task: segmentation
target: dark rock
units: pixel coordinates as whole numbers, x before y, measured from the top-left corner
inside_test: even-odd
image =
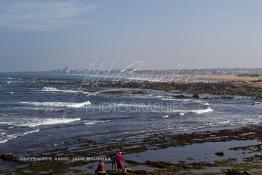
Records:
[[[192,98],[199,99],[200,98],[198,94],[194,94],[192,97]]]
[[[0,159],[7,161],[18,161],[18,159],[14,154],[10,153],[7,153],[0,155]]]
[[[215,155],[220,156],[224,156],[224,154],[221,150],[220,152],[216,152]]]
[[[142,164],[138,162],[133,160],[125,160],[126,163],[134,165],[137,165]]]
[[[174,97],[179,99],[188,98],[187,96],[181,95],[175,95]]]
[[[234,99],[234,97],[232,96],[225,95],[220,98],[225,99],[231,100],[229,99]]]
[[[169,162],[159,161],[149,161],[149,160],[145,162],[146,165],[159,168],[165,168],[169,166],[173,165],[173,164]]]
[[[126,172],[132,173],[138,175],[144,175],[148,174],[147,171],[143,170],[129,170]]]
[[[224,173],[227,175],[252,175],[250,174],[249,173],[244,171],[244,172],[239,171],[235,170],[231,169],[233,170],[228,170]]]

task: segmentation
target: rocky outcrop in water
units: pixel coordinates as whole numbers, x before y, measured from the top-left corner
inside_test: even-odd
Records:
[[[200,97],[196,94],[208,94],[224,96],[226,98],[231,98],[236,95],[241,96],[249,96],[254,97],[258,99],[262,99],[262,88],[256,87],[251,84],[243,82],[237,82],[239,83],[232,82],[210,83],[202,83],[204,82],[196,83],[180,83],[170,82],[172,83],[166,82],[150,82],[146,81],[140,82],[132,81],[127,82],[123,81],[114,82],[110,81],[112,82],[102,82],[98,83],[100,87],[101,86],[103,87],[126,88],[131,88],[148,89],[164,91],[169,92],[173,91],[177,91],[190,94],[194,94],[192,98],[196,98]],[[177,94],[177,98],[186,98],[186,96],[178,96]]]
[[[5,161],[18,161],[18,159],[14,154],[10,153],[6,153],[1,155],[0,154],[0,159],[4,160]]]

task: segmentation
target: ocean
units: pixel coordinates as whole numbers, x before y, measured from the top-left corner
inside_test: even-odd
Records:
[[[55,74],[25,73],[0,73],[0,153],[11,152],[18,155],[38,155],[43,153],[61,149],[73,150],[85,147],[97,147],[110,144],[126,144],[130,143],[141,144],[145,139],[154,137],[154,135],[183,133],[188,133],[200,131],[213,131],[226,128],[238,128],[249,125],[257,125],[261,124],[262,118],[262,104],[251,97],[235,97],[232,99],[225,99],[207,94],[199,94],[203,98],[198,99],[188,98],[174,98],[183,92],[166,92],[151,90],[144,90],[142,94],[138,89],[122,89],[99,87],[92,89],[76,87],[74,82],[82,80],[85,76],[79,75]]]

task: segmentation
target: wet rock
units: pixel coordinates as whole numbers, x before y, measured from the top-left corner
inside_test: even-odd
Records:
[[[255,87],[251,84],[249,84],[245,82],[233,83],[235,82],[209,83],[205,83],[201,82],[197,83],[179,83],[171,82],[173,83],[161,82],[150,82],[146,81],[142,82],[132,82],[118,81],[116,82],[107,82],[101,83],[99,84],[103,87],[128,88],[150,89],[154,90],[167,91],[165,92],[175,91],[184,92],[194,94],[202,94],[206,93],[215,95],[219,95],[223,96],[220,98],[231,99],[236,95],[256,97],[254,98],[258,99],[262,99],[262,88]],[[189,98],[182,95],[181,96],[177,96],[177,98]]]
[[[232,169],[233,170],[228,170],[224,173],[227,175],[252,175],[247,172],[243,172]]]
[[[144,175],[148,174],[148,172],[144,170],[129,170],[126,172],[131,173],[137,175]]]
[[[175,95],[174,98],[180,99],[189,98],[187,96],[183,95]]]
[[[169,162],[159,161],[149,161],[149,160],[145,162],[146,165],[159,168],[165,168],[170,166],[173,165],[173,164]]]
[[[216,152],[215,155],[220,156],[224,156],[224,152],[220,151],[218,152]]]
[[[193,158],[189,157],[187,157],[187,160],[195,160]]]
[[[126,163],[134,165],[137,165],[142,164],[138,162],[133,160],[125,160]]]
[[[234,97],[233,96],[225,95],[220,98],[225,99],[231,100],[229,99],[234,99]]]
[[[7,161],[18,161],[18,159],[14,154],[10,153],[7,153],[0,155],[0,159]]]
[[[148,175],[152,174],[144,170],[127,170],[127,172],[120,171],[116,171],[108,170],[106,173],[106,175]]]
[[[192,98],[197,99],[199,99],[200,98],[198,94],[193,94]]]

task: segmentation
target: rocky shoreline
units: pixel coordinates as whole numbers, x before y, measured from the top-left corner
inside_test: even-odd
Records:
[[[259,125],[251,125],[246,127],[238,128],[222,129],[215,131],[192,131],[192,133],[162,133],[153,135],[145,139],[141,143],[133,142],[122,144],[111,144],[102,146],[98,146],[88,139],[79,141],[80,148],[72,149],[61,149],[44,152],[38,155],[31,155],[30,151],[28,156],[63,157],[85,156],[88,157],[102,156],[107,157],[113,152],[121,150],[126,155],[145,152],[149,150],[156,150],[174,147],[181,147],[191,145],[206,143],[210,143],[214,145],[217,143],[225,143],[228,141],[245,141],[254,140],[260,143],[243,146],[233,146],[228,149],[238,151],[247,156],[241,160],[226,157],[223,148],[220,151],[211,153],[221,159],[211,162],[202,162],[190,157],[185,161],[174,162],[153,160],[148,160],[140,162],[135,159],[130,159],[126,161],[132,170],[126,174],[134,175],[141,174],[150,175],[183,174],[193,174],[212,175],[216,174],[237,175],[246,175],[251,174],[258,175],[262,174],[262,152],[261,148],[262,134],[262,127]],[[221,96],[218,98],[230,99],[236,96],[246,96],[258,100],[262,100],[262,88],[254,86],[251,82],[229,82],[207,83],[180,83],[152,82],[118,81],[116,82],[96,82],[92,88],[128,88],[135,89],[137,93],[144,94],[146,89],[178,93],[173,98],[192,98],[196,99],[201,98],[199,94],[208,94]],[[0,157],[2,160],[0,164],[10,168],[3,170],[0,169],[0,174],[77,174],[81,175],[88,174],[92,174],[89,167],[92,161],[65,161],[61,160],[41,161],[21,161],[14,155],[8,155],[4,154]],[[68,85],[72,88],[77,88],[82,83],[79,81],[75,81]],[[90,84],[86,83],[81,87],[85,90],[90,91]],[[64,87],[65,84],[56,83],[49,86]],[[192,95],[190,96],[182,95],[184,93]],[[123,174],[125,173],[114,173],[117,174]],[[120,93],[120,91],[114,93]]]
[[[258,99],[262,99],[262,88],[258,87],[256,87],[254,83],[250,82],[226,82],[206,83],[202,82],[196,83],[187,83],[165,82],[158,82],[140,81],[142,82],[134,81],[120,81],[114,82],[110,81],[112,82],[99,82],[98,81],[97,86],[105,87],[122,88],[128,88],[147,89],[163,91],[170,92],[178,92],[191,94],[195,94],[196,95],[192,97],[196,99],[198,94],[207,94],[224,96],[225,98],[229,97],[238,96],[247,96],[252,97]],[[186,96],[182,96],[179,98],[183,98]],[[140,92],[143,93],[143,91]]]
[[[49,86],[53,87],[62,88],[69,87],[67,88],[72,88],[76,89],[81,86],[83,91],[95,91],[100,88],[121,88],[136,89],[138,93],[145,94],[144,90],[155,90],[168,92],[194,94],[193,98],[197,98],[199,94],[205,94],[218,95],[225,98],[231,98],[234,96],[244,96],[251,97],[255,99],[262,99],[262,80],[238,81],[227,81],[209,82],[201,81],[193,83],[191,82],[163,82],[141,81],[131,81],[127,80],[109,81],[86,81],[72,80],[70,84],[66,84],[61,81],[55,80],[49,82]],[[179,98],[187,98],[187,96],[176,96]]]
[[[262,173],[262,149],[261,151],[262,130],[262,126],[252,126],[236,129],[225,129],[214,132],[197,132],[189,134],[163,135],[157,135],[153,138],[144,141],[142,145],[122,145],[118,148],[110,146],[111,145],[87,151],[76,151],[72,152],[68,151],[60,151],[56,153],[46,153],[43,155],[52,157],[59,156],[90,156],[88,157],[97,156],[109,156],[112,151],[122,150],[125,155],[143,152],[149,150],[156,150],[171,147],[179,147],[187,145],[192,145],[200,143],[212,142],[215,144],[218,142],[223,142],[235,140],[257,140],[260,144],[241,147],[232,147],[231,150],[237,150],[242,152],[242,154],[247,154],[252,153],[244,159],[240,161],[236,159],[228,158],[211,162],[198,162],[197,160],[189,162],[179,161],[178,163],[174,163],[163,161],[148,160],[144,162],[138,162],[135,160],[126,160],[127,164],[132,168],[137,166],[152,167],[150,171],[142,170],[148,168],[144,168],[137,170],[135,169],[125,174],[150,174],[154,175],[161,174],[226,174],[257,174]],[[11,156],[4,158],[5,162],[11,163],[15,168],[9,171],[17,174],[70,174],[70,172],[74,174],[90,174],[88,166],[91,162],[87,161],[54,161],[23,162],[15,159]],[[221,153],[218,152],[214,153],[217,157],[224,157],[223,147]],[[4,173],[8,174],[8,170]]]

